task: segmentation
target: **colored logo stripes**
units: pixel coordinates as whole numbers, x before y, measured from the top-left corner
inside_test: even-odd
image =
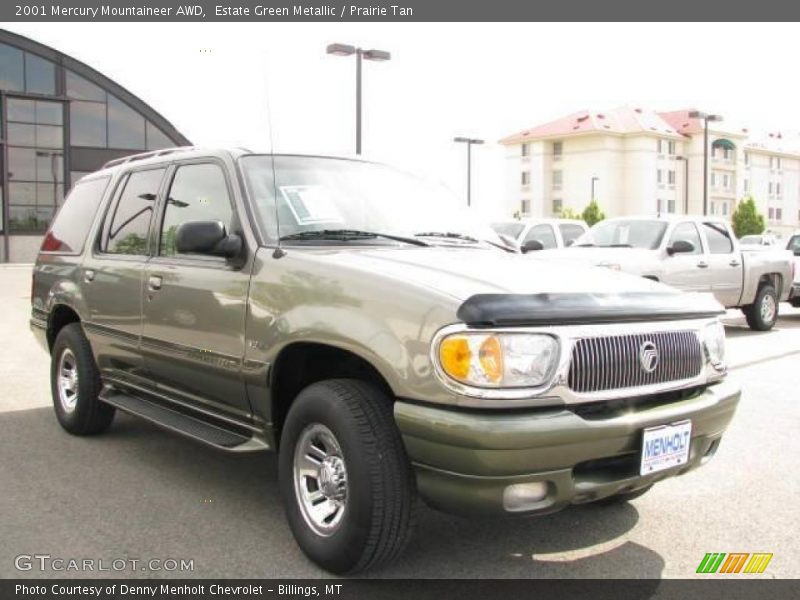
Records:
[[[754,574],[763,573],[774,555],[770,553],[706,553],[696,571],[697,573],[710,574],[728,574],[749,573]]]

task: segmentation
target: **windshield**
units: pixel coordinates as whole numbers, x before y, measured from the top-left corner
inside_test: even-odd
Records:
[[[628,247],[644,249],[656,249],[660,246],[667,224],[666,222],[657,220],[627,219],[614,219],[599,222],[575,241],[574,246],[579,247]]]
[[[524,228],[524,224],[517,222],[498,222],[492,224],[491,227],[496,233],[508,236],[514,239],[518,238]]]
[[[424,240],[431,243],[474,244],[479,240],[506,246],[488,226],[481,226],[444,187],[429,183],[384,165],[343,159],[294,156],[274,156],[262,155],[249,155],[240,160],[248,190],[253,201],[263,230],[270,241],[279,239],[303,244],[342,243],[368,239],[370,243],[402,243],[402,239]],[[276,225],[276,190],[279,231]]]

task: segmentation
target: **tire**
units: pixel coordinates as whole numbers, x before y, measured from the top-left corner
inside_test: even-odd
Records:
[[[103,432],[111,425],[115,412],[115,408],[99,400],[98,396],[101,389],[101,381],[90,346],[79,323],[72,323],[63,327],[58,334],[54,343],[51,354],[51,389],[55,412],[60,425],[68,432],[75,435],[90,435]]]
[[[618,494],[598,500],[594,503],[601,505],[613,505],[625,503],[643,495],[652,489],[653,484],[650,485],[632,492]]]
[[[771,330],[778,318],[778,298],[774,287],[770,284],[764,284],[759,289],[753,304],[743,308],[743,312],[746,318],[747,323],[750,329],[758,331],[766,331]]]
[[[351,574],[388,563],[400,555],[409,540],[413,526],[416,488],[414,475],[393,417],[391,400],[373,385],[357,380],[339,379],[312,384],[299,394],[290,408],[281,436],[279,459],[279,477],[282,496],[290,526],[299,546],[310,559],[327,571],[338,574]],[[334,509],[337,502],[345,502],[328,522],[312,516],[303,494],[315,495],[323,512]],[[316,479],[300,475],[295,468],[296,463],[307,467],[310,474],[316,472]],[[324,447],[327,456],[320,461],[322,454],[310,446]],[[341,466],[344,472],[344,495],[341,491]],[[316,455],[315,461],[310,463],[301,457]]]

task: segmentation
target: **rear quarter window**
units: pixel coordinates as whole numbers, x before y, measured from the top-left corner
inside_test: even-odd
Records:
[[[71,254],[77,254],[81,253],[99,205],[109,182],[110,176],[78,182],[69,193],[44,238],[40,250],[44,252],[49,252]]]

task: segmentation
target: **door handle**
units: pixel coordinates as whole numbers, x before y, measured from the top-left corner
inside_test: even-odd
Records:
[[[729,264],[732,267],[737,267],[741,265],[741,264],[739,261],[735,260],[731,260]]]
[[[148,289],[152,291],[157,291],[161,289],[162,283],[162,277],[158,275],[151,275],[148,279]]]
[[[86,283],[90,283],[94,280],[95,276],[95,271],[90,269],[86,269],[84,272],[84,280]]]
[[[702,262],[698,262],[696,266],[699,268],[708,268],[708,266],[709,266],[707,262],[701,261]]]

